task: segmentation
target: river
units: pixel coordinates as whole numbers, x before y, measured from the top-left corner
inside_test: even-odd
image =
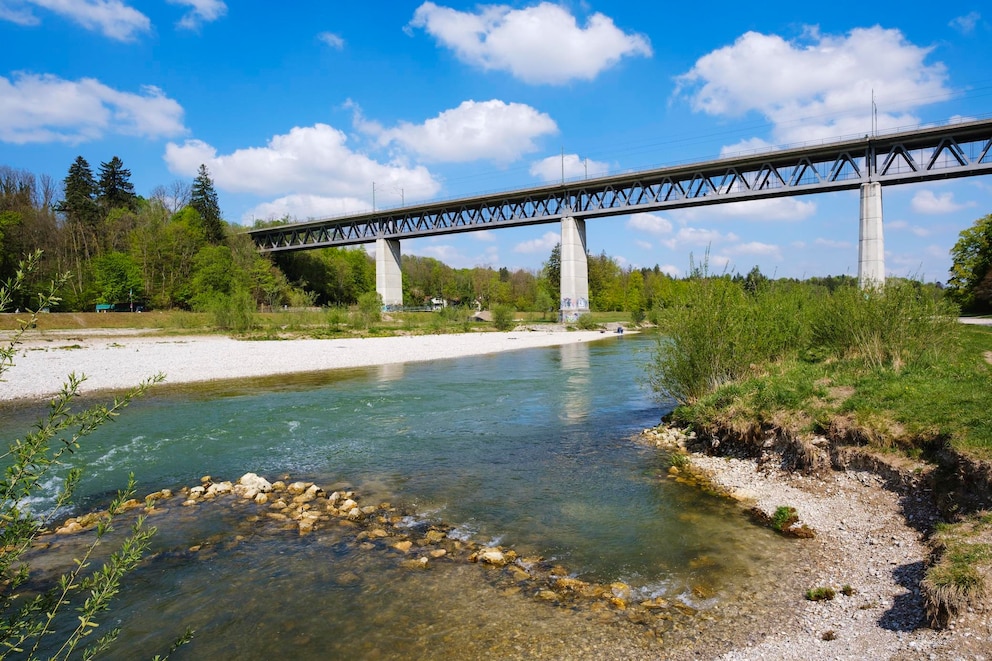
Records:
[[[744,597],[772,589],[774,581],[767,568],[789,556],[788,542],[750,524],[735,505],[668,478],[666,457],[631,440],[638,430],[656,424],[665,410],[642,383],[652,337],[629,335],[597,341],[454,360],[155,390],[87,440],[73,459],[86,471],[79,490],[83,509],[102,506],[133,471],[141,493],[198,484],[202,475],[229,481],[253,471],[269,479],[311,480],[327,489],[352,489],[366,502],[388,502],[408,512],[411,527],[443,522],[452,536],[548,559],[583,581],[628,584],[636,596],[665,598],[698,615],[655,630],[604,613],[544,603],[475,564],[437,562],[427,571],[411,571],[401,554],[362,547],[351,528],[326,526],[309,535],[276,529],[225,504],[177,507],[149,519],[160,530],[153,542],[154,555],[131,576],[106,621],[123,629],[111,658],[134,658],[164,651],[186,625],[196,630],[195,639],[172,657],[183,660],[217,654],[241,659],[576,658],[648,658],[706,635],[710,623],[728,615]],[[9,438],[24,416],[8,415],[0,428]],[[73,552],[73,540],[60,540],[48,557]]]

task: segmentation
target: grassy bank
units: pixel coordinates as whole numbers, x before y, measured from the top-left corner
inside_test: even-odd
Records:
[[[926,457],[945,445],[979,460],[992,461],[992,368],[985,355],[992,350],[992,327],[960,326],[941,340],[948,343],[938,360],[907,365],[900,368],[866,367],[861,360],[826,358],[817,361],[790,356],[749,368],[749,374],[724,384],[675,410],[674,421],[702,430],[722,428],[775,430],[795,435],[834,435],[836,439],[885,451],[900,452],[914,458]]]
[[[676,398],[678,405],[671,417],[675,424],[692,428],[700,439],[719,442],[758,457],[774,441],[784,448],[783,464],[806,470],[827,469],[832,457],[816,448],[815,438],[827,438],[832,453],[841,446],[857,446],[876,455],[903,456],[932,466],[933,488],[949,519],[933,537],[936,561],[924,583],[934,622],[944,622],[992,593],[992,551],[987,514],[992,491],[992,328],[957,324],[955,309],[936,291],[916,283],[895,282],[882,291],[864,292],[851,288],[829,292],[793,283],[773,283],[762,290],[749,292],[724,277],[697,280],[681,305],[670,311],[665,321],[666,338],[660,339],[649,379],[658,393]]]

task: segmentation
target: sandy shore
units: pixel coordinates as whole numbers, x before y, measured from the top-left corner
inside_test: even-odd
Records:
[[[166,337],[141,335],[133,330],[101,332],[55,331],[26,334],[18,348],[14,366],[8,370],[0,384],[0,400],[35,399],[47,397],[57,392],[69,373],[87,376],[80,392],[126,389],[158,373],[166,374],[166,383],[175,384],[255,377],[434,360],[603,339],[605,335],[597,331],[532,331],[368,338],[243,341],[217,336]]]

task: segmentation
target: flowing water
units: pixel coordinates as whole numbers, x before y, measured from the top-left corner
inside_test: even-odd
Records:
[[[628,335],[622,338],[436,362],[169,389],[134,403],[120,419],[86,440],[75,458],[86,470],[80,489],[85,508],[103,506],[133,471],[141,493],[196,484],[203,475],[231,481],[250,471],[274,480],[287,476],[333,488],[351,488],[367,502],[387,501],[414,513],[414,522],[442,522],[463,539],[506,547],[562,565],[573,577],[604,583],[624,581],[641,597],[658,596],[700,610],[699,622],[745,596],[766,590],[774,579],[763,569],[789,552],[786,542],[752,525],[731,504],[666,478],[666,458],[630,440],[639,429],[656,424],[665,411],[642,384],[651,338]],[[155,556],[132,575],[107,620],[123,627],[116,658],[146,657],[163,650],[188,625],[197,631],[196,639],[173,657],[184,659],[216,653],[235,658],[627,658],[658,656],[659,637],[610,623],[600,615],[557,607],[496,584],[478,565],[436,563],[427,571],[410,571],[399,553],[362,550],[350,528],[327,526],[310,535],[271,530],[218,502],[217,506],[175,507],[149,521],[160,529],[152,544]],[[669,641],[701,635],[702,629],[686,626],[662,636]],[[22,418],[7,414],[0,430],[11,438]],[[54,544],[72,553],[73,537]]]

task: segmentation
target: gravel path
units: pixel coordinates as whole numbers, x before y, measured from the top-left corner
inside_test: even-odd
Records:
[[[47,398],[57,391],[70,372],[87,376],[81,391],[85,393],[109,389],[126,389],[160,372],[166,374],[166,382],[172,384],[243,378],[434,360],[603,339],[605,335],[597,331],[554,332],[542,331],[497,332],[368,338],[243,341],[218,336],[195,336],[183,337],[143,336],[126,330],[101,333],[74,331],[30,333],[18,347],[14,366],[6,372],[0,385],[0,400]]]

